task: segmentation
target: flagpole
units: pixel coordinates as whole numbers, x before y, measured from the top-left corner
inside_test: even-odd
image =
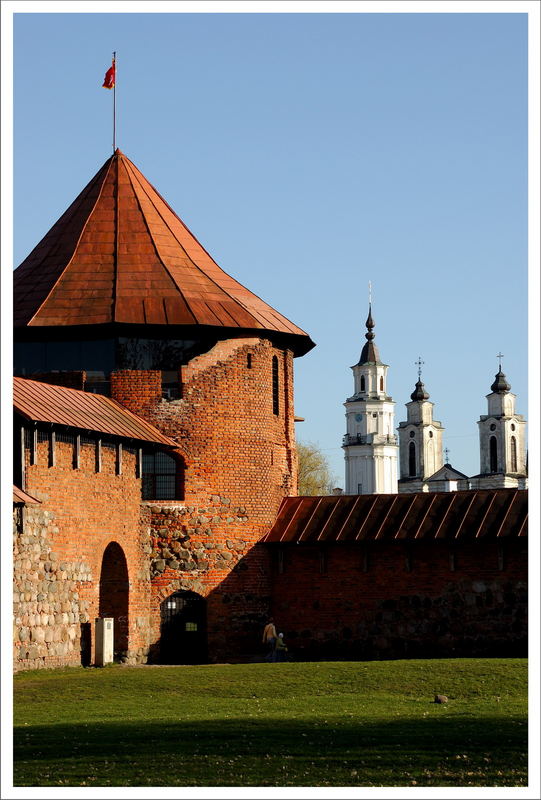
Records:
[[[113,60],[115,67],[114,75],[113,96],[113,154],[116,149],[116,50],[113,53]]]

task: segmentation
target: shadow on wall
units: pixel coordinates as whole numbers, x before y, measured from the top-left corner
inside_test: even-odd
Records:
[[[263,656],[263,647],[261,641],[263,627],[268,617],[270,605],[270,592],[269,585],[270,561],[267,549],[255,544],[236,564],[223,581],[206,595],[200,574],[196,577],[171,571],[169,575],[171,591],[160,604],[161,637],[150,646],[149,663],[187,664],[226,661],[238,661],[247,662],[260,660]]]

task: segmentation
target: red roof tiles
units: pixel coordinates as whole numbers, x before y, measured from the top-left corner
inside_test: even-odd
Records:
[[[483,537],[494,538],[527,535],[528,492],[524,490],[498,489],[457,492],[380,495],[358,495],[286,498],[281,505],[277,519],[271,531],[261,540],[265,543],[313,544],[401,539],[470,539]]]
[[[36,422],[53,423],[120,437],[172,446],[176,446],[175,442],[149,423],[134,414],[112,399],[101,395],[20,378],[14,378],[14,409],[26,419]]]
[[[42,503],[38,500],[25,492],[17,486],[13,485],[13,504],[37,505]]]
[[[118,323],[165,325],[199,325],[270,331],[289,335],[295,352],[302,355],[314,346],[308,335],[223,271],[149,182],[128,158],[117,150],[14,273],[15,302],[14,319],[16,326],[67,326]]]

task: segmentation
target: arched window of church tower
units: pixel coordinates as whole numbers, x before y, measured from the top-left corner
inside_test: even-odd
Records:
[[[380,391],[384,392],[384,380],[382,375],[380,378]]]
[[[363,374],[360,379],[360,390],[361,392],[365,392],[365,378]]]
[[[277,356],[273,356],[272,361],[272,383],[273,405],[273,414],[278,416],[279,412],[279,379],[278,364],[278,360]]]
[[[413,477],[416,476],[416,451],[414,442],[409,442],[409,477]]]
[[[511,472],[517,473],[517,455],[516,438],[512,435],[510,444],[511,456]]]
[[[490,472],[495,473],[498,471],[498,463],[497,444],[497,440],[495,436],[491,436],[489,443],[490,465]]]

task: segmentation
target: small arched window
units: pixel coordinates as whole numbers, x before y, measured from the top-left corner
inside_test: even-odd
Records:
[[[360,382],[360,390],[361,392],[365,392],[365,376],[363,375],[361,375]]]
[[[511,472],[516,473],[517,471],[517,455],[516,438],[512,435],[510,444],[511,466]]]
[[[143,453],[142,466],[142,500],[179,500],[184,499],[184,472],[183,465],[179,459],[175,458],[167,453],[158,451]]]
[[[273,415],[279,415],[279,381],[278,360],[277,356],[273,356],[272,361],[272,389],[273,411]]]
[[[380,391],[383,392],[384,390],[384,381],[383,376],[380,376]]]
[[[415,444],[412,440],[409,444],[408,458],[409,464],[409,477],[413,477],[416,476],[416,453]]]
[[[491,436],[489,443],[490,467],[490,472],[495,474],[498,470],[498,459],[497,444],[497,440],[495,436]]]

